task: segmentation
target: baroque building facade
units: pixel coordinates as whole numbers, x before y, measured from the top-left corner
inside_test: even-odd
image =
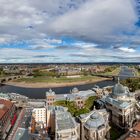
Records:
[[[125,130],[132,127],[134,120],[135,122],[136,110],[136,106],[135,108],[136,101],[134,93],[130,93],[128,87],[123,86],[119,81],[118,82],[113,88],[112,93],[105,98],[105,104],[106,108],[109,112],[110,114],[110,118],[111,122],[112,122],[120,128]]]
[[[110,126],[109,125],[109,119],[108,121],[109,116],[108,112],[104,109],[96,110],[95,109],[91,112],[86,114],[80,115],[79,119],[80,119],[81,126],[80,127],[81,132],[80,133],[81,137],[80,135],[81,140],[106,140],[110,138],[109,135]]]

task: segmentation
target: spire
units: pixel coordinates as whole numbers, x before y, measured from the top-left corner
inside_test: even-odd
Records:
[[[120,84],[120,77],[118,75],[118,84]]]
[[[49,92],[52,93],[52,89],[49,89]]]

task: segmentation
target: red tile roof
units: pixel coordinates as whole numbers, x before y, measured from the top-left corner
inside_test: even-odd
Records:
[[[0,104],[3,105],[4,105],[4,106],[0,108],[0,119],[2,119],[2,118],[8,110],[10,110],[13,105],[13,103],[12,102],[8,100],[0,99]]]
[[[133,131],[136,131],[140,132],[140,122],[135,126],[133,127]],[[125,140],[140,140],[140,137],[138,136],[136,137],[129,137]]]
[[[125,140],[140,140],[140,138],[132,138],[130,137]]]
[[[133,129],[133,130],[138,131],[140,132],[140,121]]]

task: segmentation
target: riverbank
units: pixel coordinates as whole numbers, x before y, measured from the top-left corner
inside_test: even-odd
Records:
[[[97,78],[84,81],[68,82],[61,83],[57,83],[53,82],[55,83],[40,82],[36,82],[32,83],[23,81],[24,82],[9,81],[11,82],[4,83],[7,85],[19,87],[30,88],[50,88],[61,87],[74,86],[87,84],[99,82],[108,80],[112,80],[109,78],[103,78],[99,77]]]

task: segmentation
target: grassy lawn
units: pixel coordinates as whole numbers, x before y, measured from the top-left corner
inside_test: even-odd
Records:
[[[73,116],[77,116],[81,114],[87,113],[90,112],[86,109],[77,109],[77,107],[75,105],[74,101],[68,101],[65,100],[61,101],[56,101],[55,105],[66,107],[68,108],[68,110],[72,115]]]
[[[101,79],[103,78],[92,76],[84,76],[73,78],[68,78],[64,76],[58,77],[60,78],[45,76],[37,76],[39,77],[25,78],[24,78],[16,80],[16,82],[20,82],[35,83],[39,82],[54,83],[66,83],[77,82],[81,81],[79,82],[87,81],[91,82],[95,80]]]
[[[108,75],[118,75],[120,71],[120,67],[118,67],[113,70],[114,71],[108,72],[103,73],[101,74]]]
[[[74,101],[68,101],[64,100],[58,101],[55,102],[55,105],[66,107],[67,107],[69,112],[74,116],[78,116],[82,114],[89,113],[90,111],[91,109],[92,111],[93,104],[96,98],[95,96],[92,96],[90,97],[86,100],[85,107],[81,109],[78,109],[76,106]]]
[[[140,76],[140,70],[136,70],[136,73],[135,71],[136,76]]]
[[[102,75],[118,75],[121,69],[119,66],[118,67],[112,68],[111,67],[110,71],[102,72],[97,73],[97,74]]]
[[[117,67],[117,68],[108,74],[113,75],[118,75],[121,69],[119,68],[121,67]]]
[[[85,103],[85,108],[89,109],[90,110],[94,109],[93,108],[93,101],[95,101],[97,97],[96,96],[92,96],[88,98]]]

